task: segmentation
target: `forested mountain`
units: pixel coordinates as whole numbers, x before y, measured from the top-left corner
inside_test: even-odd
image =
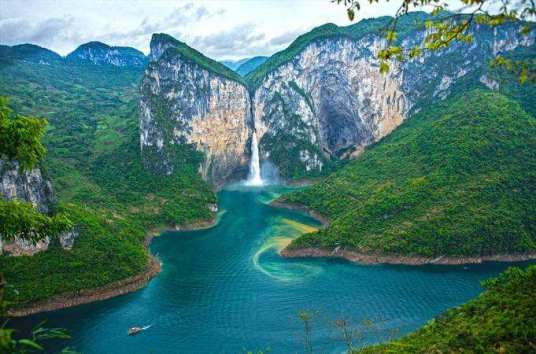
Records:
[[[498,255],[536,253],[536,208],[535,190],[536,182],[536,121],[514,101],[498,94],[480,91],[464,93],[422,111],[410,118],[393,133],[368,149],[357,159],[313,187],[284,197],[287,202],[303,204],[332,219],[330,226],[320,232],[304,235],[293,242],[289,248],[289,254],[311,253],[302,249],[320,248],[341,256],[347,251],[356,253],[345,257],[359,259],[359,255],[380,256],[409,257],[415,256],[442,263],[441,257],[482,257]]]

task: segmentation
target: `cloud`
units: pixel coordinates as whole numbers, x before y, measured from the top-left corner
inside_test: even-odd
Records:
[[[51,18],[38,23],[30,23],[28,20],[20,18],[10,18],[0,21],[0,33],[2,33],[1,41],[10,44],[17,44],[23,42],[41,42],[52,41],[61,36],[65,29],[71,25],[71,20],[63,18]]]
[[[206,21],[219,14],[222,14],[226,11],[222,9],[211,10],[203,6],[198,6],[192,3],[188,3],[173,10],[170,14],[159,20],[152,20],[146,17],[142,20],[140,24],[136,26],[132,29],[124,32],[110,31],[103,36],[103,40],[112,44],[129,46],[133,46],[141,49],[147,52],[150,37],[154,33],[166,33],[174,36],[182,40],[183,34],[190,24]]]
[[[255,25],[251,23],[239,25],[228,30],[203,36],[197,36],[188,41],[188,44],[202,51],[210,56],[233,55],[238,52],[241,52],[245,49],[265,39],[266,35],[263,33],[258,32]]]
[[[287,32],[272,31],[261,20],[262,29],[250,21],[244,22],[235,17],[237,8],[225,3],[202,3],[198,2],[180,3],[164,3],[162,10],[156,6],[149,7],[140,3],[133,3],[132,9],[111,6],[105,10],[91,8],[76,8],[64,3],[66,11],[55,10],[51,12],[46,10],[37,11],[31,16],[27,16],[28,6],[23,6],[15,2],[11,3],[12,9],[1,14],[4,18],[0,18],[0,43],[7,44],[34,43],[57,51],[62,54],[67,54],[83,43],[95,40],[114,45],[134,47],[148,53],[151,34],[162,32],[173,36],[212,58],[220,59],[224,58],[239,59],[256,55],[270,55],[285,48],[299,35],[305,32],[302,24],[296,24],[294,28],[290,27]]]
[[[280,46],[284,45],[286,46],[290,44],[293,41],[300,35],[306,32],[307,31],[299,30],[295,30],[287,32],[286,32],[278,36],[274,37],[269,40],[269,45],[274,46]]]
[[[146,17],[131,24],[127,29],[121,29],[112,21],[107,22],[104,26],[92,26],[91,21],[87,22],[82,18],[68,16],[60,17],[52,17],[39,21],[32,21],[23,16],[0,19],[0,43],[10,45],[25,43],[31,43],[54,49],[63,54],[73,50],[81,44],[95,39],[111,45],[119,45],[135,47],[147,51],[150,37],[153,33],[160,32],[168,33],[176,36],[181,35],[186,28],[194,23],[205,21],[226,11],[222,9],[212,9],[192,3],[188,3],[173,9],[168,15],[157,19]]]

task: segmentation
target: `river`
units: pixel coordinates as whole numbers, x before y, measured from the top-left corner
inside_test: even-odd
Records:
[[[277,252],[300,233],[315,231],[319,223],[302,213],[269,207],[268,202],[284,190],[280,187],[251,188],[234,186],[219,193],[220,211],[218,224],[211,229],[188,232],[167,232],[152,240],[151,249],[162,262],[162,272],[143,289],[114,299],[30,317],[22,322],[34,322],[48,317],[48,326],[65,327],[72,336],[69,346],[83,353],[107,354],[120,353],[234,353],[270,349],[270,353],[288,353],[303,352],[303,323],[298,316],[299,311],[306,311],[310,316],[312,344],[315,352],[340,353],[345,347],[334,321],[343,318],[359,333],[354,342],[356,346],[388,339],[414,330],[448,308],[465,302],[481,293],[480,281],[498,273],[506,268],[507,264],[491,263],[467,266],[363,266],[340,260],[308,259],[282,259]],[[127,329],[136,325],[152,325],[138,336],[127,336]]]

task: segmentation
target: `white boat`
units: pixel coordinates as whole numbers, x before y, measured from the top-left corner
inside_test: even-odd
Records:
[[[147,325],[149,326],[138,327],[140,326],[135,326],[128,329],[128,335],[131,336],[136,335],[145,330],[151,327],[151,325]]]

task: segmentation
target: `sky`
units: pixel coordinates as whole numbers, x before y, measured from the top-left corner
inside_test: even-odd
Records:
[[[66,55],[81,44],[96,40],[111,45],[135,47],[148,55],[150,38],[153,33],[167,33],[184,42],[208,56],[220,60],[229,59],[233,60],[260,55],[270,55],[285,48],[298,36],[317,26],[330,22],[340,25],[350,25],[344,7],[329,0],[86,0],[0,0],[0,44],[11,45],[25,43],[36,44]],[[369,5],[367,0],[362,0],[362,7],[355,20],[394,14],[399,1],[381,2],[375,5]],[[451,7],[455,9],[459,2],[452,1]]]

